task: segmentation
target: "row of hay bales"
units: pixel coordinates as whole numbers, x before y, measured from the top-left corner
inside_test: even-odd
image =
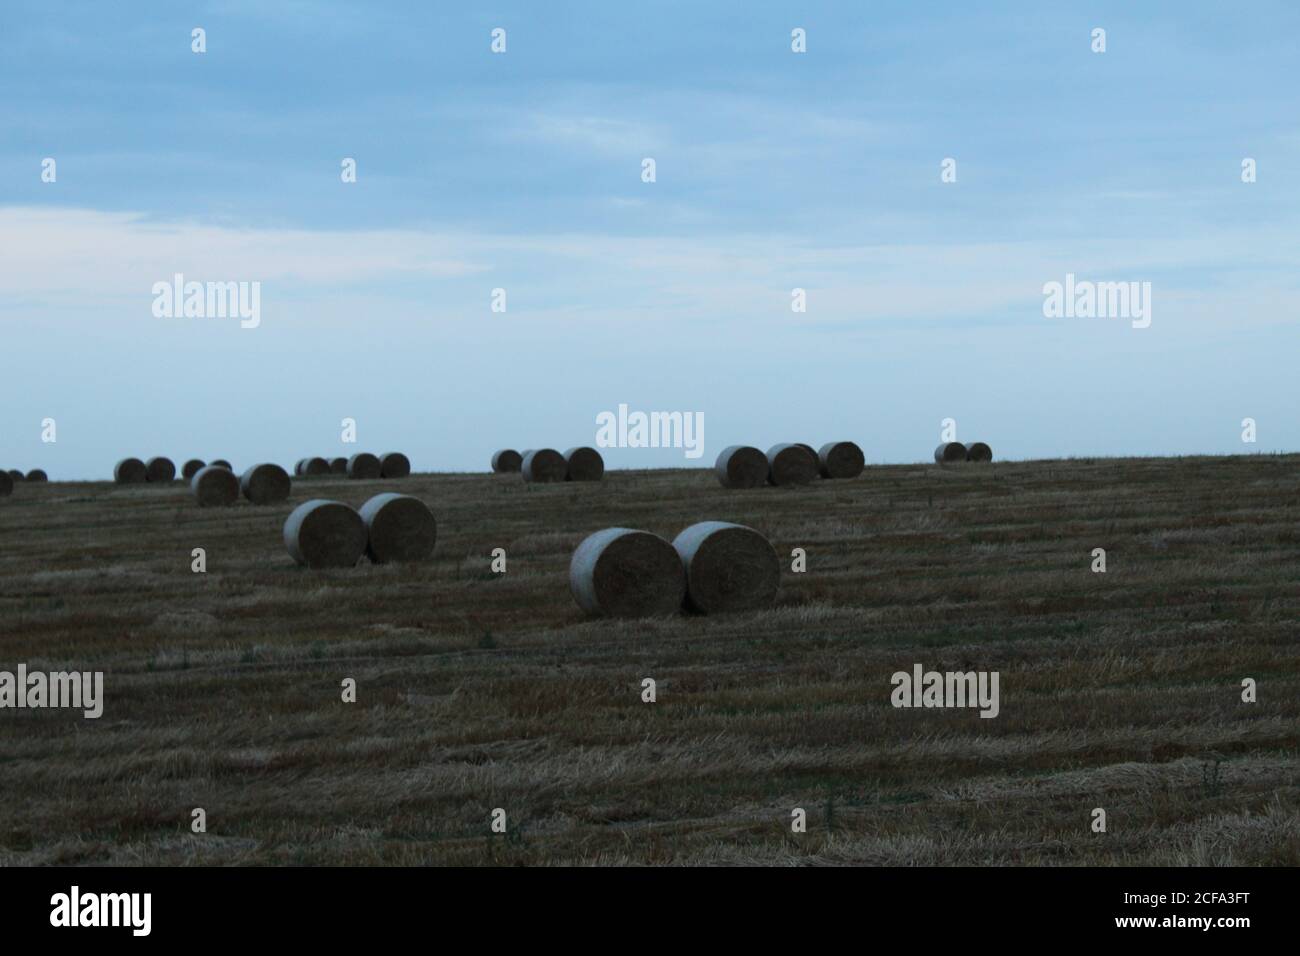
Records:
[[[364,554],[374,563],[421,561],[430,557],[436,544],[437,524],[433,513],[423,501],[413,496],[394,493],[383,493],[370,498],[359,511],[344,503],[332,500],[314,499],[301,504],[290,513],[283,528],[284,543],[289,554],[299,564],[313,569],[354,567]]]
[[[854,478],[861,474],[865,466],[865,456],[857,444],[847,441],[825,443],[819,451],[803,443],[778,443],[765,453],[755,447],[738,445],[728,446],[719,454],[713,469],[723,487],[734,489],[756,488],[766,484],[783,486],[808,484],[818,477],[841,480]]]
[[[530,483],[545,483],[569,481],[583,481],[594,482],[602,480],[605,468],[603,458],[595,449],[583,446],[568,449],[563,455],[553,449],[528,449],[521,453],[511,449],[502,449],[492,455],[491,466],[493,473],[521,473],[524,480]]]
[[[407,477],[411,472],[411,465],[408,456],[399,452],[390,452],[379,456],[369,453],[360,453],[347,457],[336,457],[329,459],[321,457],[309,457],[301,459],[295,465],[294,474],[301,477],[314,477],[332,475],[341,475],[360,480],[391,479]]]
[[[175,480],[177,476],[176,465],[168,458],[161,455],[144,460],[133,457],[124,458],[115,465],[113,473],[115,483],[122,484],[151,483],[169,483]],[[190,481],[197,472],[206,466],[205,462],[194,458],[185,462],[181,471],[182,480]],[[216,459],[211,464],[233,471],[231,464],[223,459]]]
[[[674,614],[685,608],[704,614],[760,610],[773,605],[780,584],[780,561],[773,546],[762,534],[746,526],[722,521],[703,521],[685,528],[672,542],[650,532],[619,527],[605,529],[588,536],[576,549],[570,561],[570,589],[578,605],[589,614],[625,618]]]
[[[993,457],[991,448],[987,443],[977,442],[965,444],[956,441],[942,443],[935,449],[934,456],[935,463],[944,464],[963,462],[968,462],[986,463],[991,462]]]
[[[43,469],[32,469],[25,473],[18,469],[0,470],[0,498],[11,495],[16,484],[24,482],[40,483],[48,481],[48,475]]]

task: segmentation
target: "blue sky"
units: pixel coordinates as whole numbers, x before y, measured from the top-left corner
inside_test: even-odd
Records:
[[[926,460],[950,416],[963,440],[988,440],[999,457],[1250,452],[1300,449],[1296,375],[1300,223],[1300,8],[1292,3],[1014,3],[921,5],[912,3],[385,4],[221,2],[52,5],[9,1],[0,7],[0,369],[0,467],[44,467],[56,478],[104,478],[123,454],[291,462],[304,455],[405,449],[419,470],[485,469],[492,449],[593,444],[598,413],[618,408],[704,412],[706,463],[727,444],[855,439],[873,462]],[[179,272],[196,281],[261,281],[261,324],[152,316],[152,284]],[[1042,286],[1070,272],[1085,280],[1151,282],[1153,321],[1044,318]],[[679,450],[607,449],[610,467],[694,466]],[[342,418],[357,419],[358,446],[340,444]],[[1242,418],[1258,421],[1258,444],[1241,443]],[[342,158],[357,159],[358,182],[340,182]],[[491,289],[507,289],[507,313],[490,312]],[[492,28],[507,30],[507,53],[490,53]],[[807,53],[790,52],[792,28],[807,30]],[[790,311],[792,288],[807,289],[807,313]],[[207,30],[207,53],[191,53],[192,28]],[[1257,160],[1258,182],[1241,182],[1242,158]],[[42,419],[57,420],[58,442],[41,442]],[[57,160],[57,183],[41,182],[43,158]],[[1107,52],[1091,52],[1092,28],[1106,29]],[[642,158],[656,159],[657,182],[641,182]],[[944,158],[957,160],[957,182],[939,181]]]

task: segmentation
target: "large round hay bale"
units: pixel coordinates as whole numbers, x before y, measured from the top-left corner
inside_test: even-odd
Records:
[[[521,472],[525,482],[536,483],[565,482],[568,472],[568,463],[562,454],[552,449],[540,449],[527,452],[522,461]]]
[[[577,447],[566,450],[564,457],[567,465],[566,480],[575,481],[599,481],[603,478],[604,466],[603,458],[595,449],[588,447]]]
[[[817,455],[821,476],[830,479],[849,479],[857,477],[864,470],[865,458],[861,448],[854,442],[831,442],[822,446]]]
[[[967,455],[966,447],[959,442],[949,442],[938,445],[933,456],[937,463],[965,462]]]
[[[819,467],[816,454],[797,444],[787,443],[776,445],[769,449],[766,456],[769,466],[768,480],[775,486],[803,485],[811,482],[819,475]]]
[[[212,466],[223,468],[233,473],[233,466],[229,461],[222,459],[215,459],[209,464]]]
[[[114,479],[116,483],[123,484],[144,483],[147,479],[147,469],[145,463],[139,459],[129,457],[118,462],[114,469]]]
[[[185,462],[182,468],[181,474],[183,479],[187,482],[191,481],[194,475],[207,464],[203,460],[191,459]]]
[[[373,480],[381,477],[381,463],[378,457],[369,453],[358,453],[349,458],[347,466],[347,474],[349,478],[359,480]]]
[[[793,443],[806,450],[810,453],[816,458],[818,455],[817,449],[810,445],[805,443]]]
[[[17,469],[10,469],[7,473],[14,482],[20,482],[25,480],[25,474],[21,471]]]
[[[290,494],[292,483],[289,474],[279,465],[271,463],[265,463],[252,466],[246,470],[240,478],[239,484],[242,495],[254,505],[265,505],[277,503],[286,500]]]
[[[991,448],[988,444],[981,442],[974,442],[966,445],[966,461],[985,463],[991,462],[993,456]]]
[[[767,457],[757,447],[734,445],[726,448],[720,453],[715,463],[715,474],[725,488],[739,489],[755,488],[767,483],[769,468]]]
[[[294,476],[301,477],[303,473],[303,469],[305,462],[309,459],[303,458],[299,458],[295,463],[293,471]]]
[[[234,505],[240,496],[240,481],[231,470],[214,463],[203,468],[191,479],[190,486],[198,504],[203,507],[216,507]]]
[[[774,548],[764,536],[750,528],[729,522],[707,521],[689,526],[677,536],[673,545],[685,569],[688,605],[693,609],[705,613],[758,610],[770,607],[774,601],[780,584],[780,561]]]
[[[570,562],[570,584],[572,593],[579,606],[588,613],[614,617],[637,617],[670,615],[680,611],[685,593],[685,582],[682,564],[671,544],[661,537],[648,532],[623,528],[609,528],[590,535],[575,550]]]
[[[283,533],[286,548],[297,563],[313,568],[354,567],[365,550],[367,538],[366,529],[363,519],[353,508],[340,502],[318,499],[313,499],[298,506],[287,518]]]
[[[330,474],[330,466],[328,461],[322,457],[310,457],[303,460],[302,469],[301,473],[303,477],[315,477],[324,476]]]
[[[359,510],[367,532],[366,554],[376,563],[417,561],[426,559],[432,555],[436,542],[437,525],[433,513],[425,503],[416,497],[395,493],[383,493],[370,498]]]
[[[28,471],[25,477],[25,481],[29,482],[48,482],[48,474],[43,470],[38,468]]]
[[[411,465],[408,457],[401,452],[389,452],[381,456],[381,477],[387,479],[403,478],[409,476],[411,471]]]
[[[521,469],[523,457],[520,453],[512,449],[503,449],[494,453],[491,460],[491,465],[493,473],[504,473],[519,472]]]
[[[0,497],[8,496],[12,494],[15,482],[9,472],[5,471],[0,471]]]
[[[346,475],[348,460],[346,457],[336,457],[329,460],[330,474]]]
[[[174,464],[169,458],[158,456],[149,459],[146,463],[146,481],[152,483],[165,483],[173,481],[176,475],[176,468]]]

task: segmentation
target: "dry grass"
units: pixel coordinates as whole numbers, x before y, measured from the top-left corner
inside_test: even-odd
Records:
[[[2,710],[0,863],[485,863],[1300,864],[1300,662],[1300,457],[1250,457],[871,467],[857,480],[727,492],[711,471],[609,472],[602,483],[528,485],[515,475],[414,475],[392,486],[330,477],[299,483],[283,507],[198,509],[184,486],[22,485],[0,507],[0,668],[106,670],[106,713],[96,722],[69,712]],[[619,524],[668,537],[704,518],[739,522],[766,533],[783,559],[782,593],[773,612],[617,623],[584,620],[567,591],[568,554],[590,531]],[[440,527],[436,558],[429,564],[312,572],[295,566],[280,542],[285,515],[310,496],[360,503],[384,489],[418,495],[432,504]],[[893,710],[889,675],[919,662],[928,668],[1001,671],[1001,716],[981,721],[973,711]],[[512,833],[489,835],[489,812],[505,807]],[[191,808],[207,809],[209,833],[189,833]],[[1241,678],[1259,681],[1259,704],[1240,702]],[[1090,833],[1090,810],[1107,808],[1109,833]],[[789,573],[791,548],[807,549],[808,573]],[[1092,548],[1108,549],[1108,574],[1090,573]],[[808,810],[808,834],[790,833],[790,810]],[[192,548],[207,548],[208,574],[190,573]],[[658,680],[659,703],[641,703],[641,678]],[[508,574],[490,573],[492,548],[508,550]],[[358,680],[358,703],[340,702],[342,678]]]

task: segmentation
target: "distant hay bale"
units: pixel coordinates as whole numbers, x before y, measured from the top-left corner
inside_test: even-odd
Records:
[[[369,453],[358,453],[349,458],[347,468],[347,474],[349,478],[359,480],[373,480],[381,477],[382,466],[379,457]]]
[[[985,443],[980,442],[966,444],[966,461],[985,463],[991,462],[993,457],[991,447]]]
[[[935,462],[940,464],[958,462],[965,462],[967,455],[966,447],[961,442],[947,442],[939,445],[936,449],[934,455]]]
[[[525,481],[531,483],[565,482],[569,466],[563,455],[552,449],[529,450],[522,460],[521,472]]]
[[[429,558],[433,553],[436,544],[437,526],[433,513],[423,501],[413,496],[395,493],[385,493],[374,496],[363,505],[359,512],[367,530],[366,554],[376,563],[420,561]]]
[[[0,471],[0,497],[4,497],[12,494],[15,482],[11,474],[6,471]]]
[[[239,484],[242,495],[254,505],[265,505],[277,503],[286,500],[290,495],[292,484],[290,477],[286,471],[277,464],[265,463],[252,466],[246,470],[240,478]]]
[[[577,447],[566,450],[564,457],[567,465],[566,480],[573,481],[601,481],[604,471],[604,462],[602,457],[595,449],[588,447]]]
[[[861,448],[854,442],[831,442],[823,445],[817,455],[821,476],[828,479],[849,479],[857,477],[864,470],[865,458]]]
[[[503,449],[494,453],[491,460],[491,468],[494,473],[506,473],[519,472],[521,469],[523,457],[520,453],[512,449]]]
[[[408,457],[401,452],[389,452],[381,456],[381,477],[388,479],[404,478],[410,475],[411,465]]]
[[[346,475],[348,460],[346,457],[336,457],[329,460],[330,474],[337,474]]]
[[[23,472],[17,469],[10,469],[7,473],[11,479],[16,482],[20,482],[25,480],[25,476]]]
[[[648,532],[624,528],[609,528],[595,533],[583,540],[573,554],[570,565],[570,588],[577,604],[589,614],[627,618],[670,615],[680,611],[685,593],[685,582],[682,564],[671,544],[661,537]]]
[[[201,460],[195,459],[190,459],[185,462],[182,468],[182,478],[187,482],[191,481],[194,475],[207,464]]]
[[[302,477],[315,477],[324,476],[330,474],[330,466],[328,461],[322,457],[310,457],[303,460],[302,469]]]
[[[777,444],[769,449],[766,456],[769,464],[768,480],[775,486],[803,485],[810,483],[819,475],[819,467],[816,453],[809,452],[806,447],[791,443]]]
[[[129,457],[118,462],[114,469],[114,479],[116,483],[123,484],[144,483],[147,479],[147,469],[145,463],[139,459]]]
[[[146,463],[146,481],[152,483],[165,483],[173,481],[176,475],[176,466],[169,458],[158,456],[149,459]]]
[[[214,463],[199,470],[191,480],[190,486],[198,504],[202,507],[219,507],[234,505],[240,496],[240,481],[231,470]]]
[[[724,487],[734,489],[746,489],[759,487],[766,483],[769,471],[768,459],[760,449],[750,446],[733,445],[726,448],[720,453],[715,463],[715,474]]]
[[[222,459],[215,459],[209,464],[212,466],[223,468],[233,473],[233,466],[229,461]]]
[[[770,607],[774,602],[780,585],[780,561],[774,548],[764,536],[748,527],[722,521],[706,521],[692,525],[681,532],[672,543],[685,569],[688,607],[706,614],[722,612],[759,610]]]
[[[300,458],[295,463],[293,471],[294,476],[299,477],[303,476],[303,469],[304,465],[307,460],[306,458]]]
[[[312,568],[342,568],[355,566],[366,548],[367,538],[365,523],[356,510],[341,502],[318,499],[313,499],[298,506],[289,516],[284,526],[283,536],[287,550],[297,563]]]
[[[48,475],[44,470],[37,468],[27,472],[25,479],[28,482],[48,482]]]

